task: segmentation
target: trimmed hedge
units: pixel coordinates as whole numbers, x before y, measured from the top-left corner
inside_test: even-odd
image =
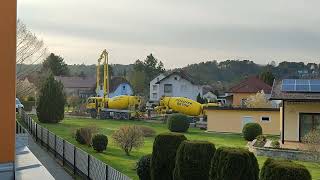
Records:
[[[243,128],[242,132],[244,137],[247,141],[251,141],[255,139],[257,136],[262,135],[262,126],[261,128],[260,124],[256,123],[247,123]]]
[[[211,166],[209,178],[211,180],[259,180],[259,166],[256,158],[254,154],[245,149],[239,148],[223,147],[219,147],[216,151],[214,156],[211,162]]]
[[[288,160],[276,160],[269,158],[265,161],[260,174],[260,180],[307,180],[311,180],[312,179],[310,173],[306,168],[305,166],[298,164]]]
[[[190,122],[188,121],[190,121],[188,116],[181,114],[172,114],[168,119],[168,123],[167,121],[168,127],[168,129],[172,132],[186,132],[188,130]]]
[[[185,180],[208,179],[209,177],[210,164],[216,149],[214,145],[214,144],[211,143],[206,141],[183,141],[179,147],[177,151],[175,168],[174,171],[174,180]]]
[[[105,150],[106,150],[108,144],[108,140],[107,136],[106,136],[102,134],[96,134],[92,139],[92,145],[95,151],[96,150],[97,152],[101,152]]]
[[[148,155],[142,156],[137,163],[136,166],[137,175],[138,175],[140,180],[151,180],[150,171],[150,166],[151,156],[153,155],[149,154]]]
[[[151,179],[154,180],[172,180],[173,178],[173,171],[175,166],[176,154],[178,148],[182,141],[186,140],[186,138],[183,134],[175,133],[164,133],[156,136],[154,141],[151,162]]]

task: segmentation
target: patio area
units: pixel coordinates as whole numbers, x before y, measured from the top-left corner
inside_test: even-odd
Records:
[[[68,174],[49,154],[34,141],[26,131],[22,130],[17,132],[16,137],[16,149],[15,172],[15,180],[27,180],[42,179],[51,180],[58,179],[71,180],[74,178]]]

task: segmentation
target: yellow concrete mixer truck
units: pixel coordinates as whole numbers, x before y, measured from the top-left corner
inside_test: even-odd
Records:
[[[160,104],[155,109],[158,113],[162,114],[166,114],[179,113],[194,117],[203,118],[205,117],[205,114],[204,107],[213,106],[218,106],[218,104],[214,103],[200,104],[199,102],[183,97],[162,97],[160,101]]]
[[[87,100],[86,109],[92,118],[109,119],[129,119],[138,117],[140,114],[140,109],[142,101],[140,97],[136,96],[123,95],[110,98],[108,97],[109,91],[109,86],[108,79],[109,81],[108,72],[108,53],[105,49],[101,54],[98,60],[97,73],[97,92],[100,88],[100,63],[104,58],[104,69],[103,92],[103,97],[89,97]]]

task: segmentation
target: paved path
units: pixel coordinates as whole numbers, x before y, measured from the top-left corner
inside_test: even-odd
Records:
[[[73,180],[74,178],[65,171],[64,168],[59,165],[51,154],[49,154],[39,145],[35,143],[34,139],[30,136],[29,137],[29,144],[28,146],[29,148],[32,152],[38,159],[42,164],[51,174],[55,179],[60,180]]]

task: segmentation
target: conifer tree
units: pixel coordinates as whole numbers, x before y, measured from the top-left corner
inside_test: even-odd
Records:
[[[62,83],[55,80],[52,74],[46,79],[46,80],[42,87],[40,91],[39,103],[37,107],[37,115],[40,122],[53,123],[57,123],[63,119],[64,117],[64,109],[66,101],[64,92],[63,91],[63,85]]]

